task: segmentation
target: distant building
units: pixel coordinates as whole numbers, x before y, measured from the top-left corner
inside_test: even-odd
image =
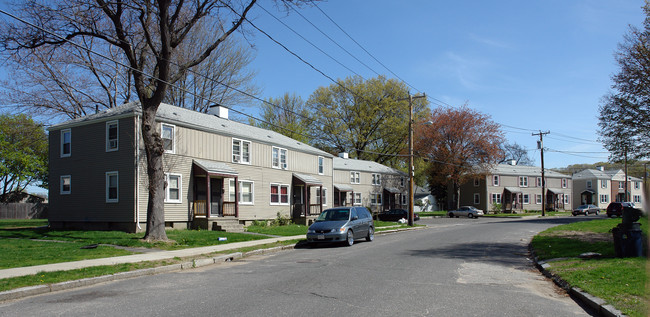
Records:
[[[482,176],[461,185],[460,205],[474,206],[485,211],[493,211],[496,204],[501,204],[500,211],[505,212],[522,212],[526,210],[542,210],[542,185],[541,168],[530,166],[521,166],[509,164],[498,164]],[[551,170],[545,170],[545,189],[546,209],[559,211],[572,210],[572,202],[571,195],[573,186],[571,177]],[[449,192],[449,201],[454,201],[454,192]]]
[[[627,192],[627,201],[634,202],[638,207],[642,206],[645,200],[643,188],[643,181],[638,178],[628,176],[627,190],[625,188],[625,175],[624,171],[620,169],[612,170],[605,170],[602,166],[595,169],[586,169],[576,173],[572,176],[575,190],[573,191],[574,200],[581,204],[594,204],[605,210],[610,202],[620,202],[625,201],[625,193]]]

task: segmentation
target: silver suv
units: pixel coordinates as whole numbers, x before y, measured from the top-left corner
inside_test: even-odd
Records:
[[[308,242],[343,242],[350,246],[354,244],[355,239],[359,239],[364,238],[368,241],[374,241],[374,222],[370,213],[365,207],[338,207],[324,210],[310,227],[308,228],[307,237]]]

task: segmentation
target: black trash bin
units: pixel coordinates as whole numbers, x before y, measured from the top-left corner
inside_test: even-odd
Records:
[[[642,231],[639,229],[629,229],[624,232],[622,236],[623,240],[623,246],[622,251],[624,257],[643,257],[642,242]]]
[[[617,226],[612,229],[612,230],[615,253],[616,257],[620,258],[624,257],[623,248],[622,234],[622,230]]]

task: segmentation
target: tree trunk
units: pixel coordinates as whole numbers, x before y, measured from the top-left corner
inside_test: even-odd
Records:
[[[157,110],[159,103],[155,105],[147,104],[142,103],[143,114],[141,128],[146,153],[148,181],[149,186],[148,189],[149,196],[147,210],[147,221],[146,232],[144,238],[146,240],[167,240],[165,229],[164,205],[165,187],[165,183],[163,165],[163,157],[164,149],[161,136],[156,128],[155,119]]]
[[[457,211],[460,207],[460,185],[456,182],[454,182],[453,186],[456,199],[455,200],[455,207]]]

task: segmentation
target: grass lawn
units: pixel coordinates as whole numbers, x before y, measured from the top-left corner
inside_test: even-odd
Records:
[[[603,299],[627,315],[632,316],[646,316],[647,308],[647,303],[650,298],[645,288],[647,280],[646,258],[616,258],[612,238],[611,229],[621,222],[619,218],[613,219],[599,219],[554,227],[547,230],[534,237],[532,244],[533,248],[541,260],[564,258],[560,260],[547,262],[550,266],[549,270],[566,281],[572,286],[581,288],[588,293]],[[603,258],[595,259],[578,259],[579,255],[586,252],[596,252],[602,254]],[[644,245],[646,245],[648,223],[647,218],[642,218],[640,222],[644,233]]]
[[[33,227],[48,226],[48,219],[0,219],[0,229],[13,228],[28,228]]]
[[[541,211],[530,211],[532,212],[518,213],[501,213],[494,214],[492,213],[483,215],[486,217],[515,217],[536,216],[540,216],[542,215]],[[572,212],[560,212],[550,211],[545,213],[545,216],[570,216]]]
[[[446,217],[447,215],[447,211],[431,211],[429,212],[418,212],[417,214],[421,217],[430,217],[437,216]]]
[[[278,226],[264,226],[252,225],[246,228],[247,231],[257,233],[270,235],[283,236],[306,235],[308,226],[303,225],[291,224],[292,225]]]

